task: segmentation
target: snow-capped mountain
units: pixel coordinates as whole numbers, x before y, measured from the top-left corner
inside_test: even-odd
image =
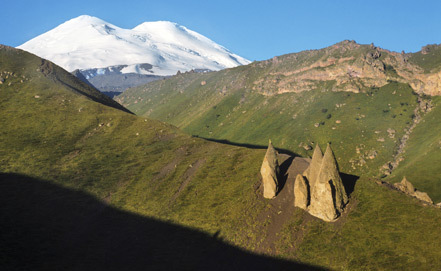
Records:
[[[70,20],[47,32],[17,47],[52,61],[69,71],[73,71],[77,69],[84,70],[114,66],[121,66],[120,73],[131,73],[155,75],[172,75],[179,71],[188,71],[194,69],[218,70],[250,63],[251,62],[233,53],[204,36],[175,23],[166,21],[148,22],[143,23],[131,29],[124,29],[92,16],[83,15]]]

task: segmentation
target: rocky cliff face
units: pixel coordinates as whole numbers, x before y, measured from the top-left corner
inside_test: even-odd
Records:
[[[253,82],[253,89],[259,91],[265,95],[271,95],[292,92],[300,92],[319,88],[334,91],[362,92],[372,88],[378,88],[384,86],[390,81],[395,81],[411,85],[416,92],[431,95],[441,95],[441,73],[438,67],[427,71],[421,66],[425,65],[409,61],[411,54],[393,52],[370,45],[361,45],[351,41],[343,41],[332,46],[318,50],[305,51],[273,58],[273,59],[252,64],[259,68],[267,70],[267,77],[259,78]]]

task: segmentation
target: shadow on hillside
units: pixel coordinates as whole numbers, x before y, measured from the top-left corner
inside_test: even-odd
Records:
[[[211,236],[199,231],[141,216],[113,208],[85,193],[60,187],[51,183],[26,176],[15,174],[0,174],[0,269],[7,270],[185,270],[322,270],[319,268],[297,263],[253,254],[229,245],[217,238],[217,235]]]
[[[82,95],[94,101],[116,109],[118,109],[127,113],[134,114],[129,110],[112,99],[106,95],[102,94],[99,90],[92,85],[87,83],[83,81],[73,74],[66,71],[60,67],[54,69],[54,65],[52,62],[42,59],[41,67],[42,71],[45,76],[49,76],[53,80],[63,85],[77,93]],[[96,92],[96,96],[81,90],[73,84],[78,84],[83,86],[84,88],[89,89]]]
[[[194,135],[192,136],[197,137],[205,140],[214,142],[224,144],[235,146],[244,147],[252,149],[266,149],[269,147],[267,146],[259,145],[243,143],[232,142],[228,140],[224,139],[217,139],[201,137]],[[298,157],[299,155],[287,149],[275,148],[278,152],[282,154],[286,154],[294,157]],[[263,161],[263,156],[262,159]]]
[[[108,96],[102,93],[94,87],[89,86],[85,84],[85,83],[81,81],[81,83],[84,83],[87,87],[91,88],[99,93],[103,95],[101,99],[87,93],[72,85],[65,82],[61,80],[59,80],[59,82],[67,87],[80,94],[87,97],[92,100],[98,103],[100,103],[113,108],[118,109],[127,113],[133,114],[134,115],[135,114]]]
[[[340,176],[341,178],[347,194],[349,196],[351,195],[355,188],[356,183],[359,178],[359,176],[344,173],[340,173]]]
[[[278,194],[282,191],[285,185],[288,178],[288,171],[295,157],[293,156],[289,156],[289,158],[288,158],[280,164],[279,168],[280,170],[278,178]]]

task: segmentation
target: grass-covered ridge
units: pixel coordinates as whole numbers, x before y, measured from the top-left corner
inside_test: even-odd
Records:
[[[230,140],[235,143],[264,145],[270,137],[281,147],[305,156],[312,155],[312,150],[305,150],[304,146],[332,142],[337,156],[346,158],[340,161],[343,170],[350,173],[361,173],[369,171],[375,175],[380,174],[380,168],[384,163],[392,158],[395,148],[399,145],[398,140],[404,133],[404,129],[410,125],[417,99],[409,85],[393,82],[381,88],[374,88],[365,93],[337,92],[330,91],[324,83],[321,89],[298,93],[287,93],[269,96],[262,95],[246,88],[237,89],[221,86],[232,75],[234,80],[234,70],[226,70],[218,73],[204,74],[190,74],[132,89],[124,94],[124,102],[138,100],[136,103],[130,102],[128,108],[137,114],[147,116],[173,124],[190,134],[206,138]],[[388,132],[393,131],[393,137]],[[205,86],[199,83],[206,82]]]
[[[428,45],[423,47],[421,51],[414,53],[409,54],[409,61],[418,65],[423,68],[425,73],[433,72],[437,72],[440,70],[441,54],[441,47],[440,45],[432,44],[433,45]]]
[[[171,265],[161,265],[172,256],[182,259],[173,269],[201,269],[200,258],[192,254],[191,246],[200,243],[200,238],[192,241],[185,237],[185,245],[180,244],[177,255],[171,255],[166,245],[174,245],[172,237],[179,232],[196,237],[200,235],[189,229],[196,229],[205,236],[202,245],[210,245],[203,251],[223,252],[215,246],[233,245],[240,248],[233,253],[253,252],[272,253],[275,257],[321,266],[325,268],[358,270],[375,269],[432,270],[441,268],[441,240],[436,228],[441,222],[440,209],[423,207],[417,200],[375,184],[373,180],[361,177],[357,182],[346,213],[337,223],[325,223],[298,209],[286,214],[273,207],[274,201],[261,198],[259,171],[265,150],[243,148],[211,142],[185,134],[172,125],[127,113],[95,101],[54,81],[37,70],[42,61],[26,53],[18,51],[13,58],[29,58],[25,65],[12,67],[1,64],[0,71],[12,72],[17,76],[8,77],[0,87],[0,189],[1,193],[0,224],[2,229],[9,229],[0,233],[0,266],[28,269],[46,269],[53,261],[66,268],[86,269],[87,265],[80,256],[87,252],[86,258],[102,269],[130,269],[132,262],[140,263],[137,252],[122,265],[108,266],[108,259],[119,258],[111,251],[123,251],[132,241],[141,246],[153,233],[145,222],[153,220],[165,227],[164,234],[170,229],[169,244],[159,246],[142,256],[152,260],[146,266],[160,269]],[[391,104],[392,110],[378,114],[394,113],[397,117],[407,106],[399,104],[407,99],[412,103],[414,96],[404,85],[396,84],[384,89],[379,97],[399,97],[404,99]],[[289,219],[280,228],[271,244],[274,250],[266,248],[268,233],[274,226],[267,216],[287,215]],[[209,254],[215,269],[226,265],[216,265],[217,261],[228,262],[231,258],[216,254]],[[336,108],[323,113],[321,106],[316,119],[326,119],[327,114],[344,118]],[[49,232],[48,238],[27,247],[28,235],[38,241],[41,232]],[[0,60],[12,63],[12,57],[0,50]],[[292,140],[278,138],[274,142],[278,148]],[[67,267],[55,255],[66,257]],[[393,90],[401,90],[401,97],[394,95]],[[316,96],[325,96],[329,93],[317,91]],[[47,231],[43,226],[48,223],[54,227]],[[131,238],[113,237],[120,233]],[[345,158],[341,155],[339,162],[344,166]],[[352,94],[338,99],[353,99]],[[376,99],[366,94],[363,99]],[[313,129],[328,128],[326,124]],[[64,246],[67,236],[69,247]],[[179,225],[179,230],[169,224]]]
[[[258,173],[258,158],[264,151],[232,147],[213,143],[186,135],[173,126],[153,120],[138,117],[93,101],[78,92],[74,92],[37,71],[40,64],[36,57],[24,52],[20,52],[12,57],[27,57],[34,62],[29,62],[21,69],[2,66],[3,70],[14,72],[13,78],[5,80],[12,85],[2,84],[0,95],[1,112],[0,119],[2,124],[0,155],[0,171],[6,173],[16,173],[53,182],[63,186],[85,191],[115,206],[147,215],[152,215],[209,231],[214,231],[213,221],[225,220],[225,223],[233,223],[234,219],[226,219],[230,216],[239,216],[242,205],[226,206],[228,202],[240,201],[245,203],[255,195],[251,192]],[[194,221],[192,213],[201,208],[210,208],[213,212]],[[208,199],[215,201],[217,206],[206,206],[202,203]],[[9,52],[2,52],[2,60],[9,60]],[[20,83],[22,74],[30,79]],[[198,200],[184,200],[193,198],[196,192]],[[242,197],[236,194],[247,193],[248,197]],[[220,189],[215,193],[211,193],[213,189]],[[182,206],[187,206],[182,212]]]

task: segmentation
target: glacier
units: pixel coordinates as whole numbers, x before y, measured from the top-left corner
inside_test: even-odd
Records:
[[[206,37],[179,24],[167,21],[145,22],[131,29],[124,29],[93,16],[83,15],[66,22],[49,31],[34,38],[17,47],[49,60],[69,71],[94,69],[98,72],[103,72],[99,69],[109,69],[113,66],[125,66],[119,69],[120,73],[133,73],[146,75],[165,76],[174,75],[179,71],[183,72],[193,70],[220,70],[250,63],[250,61],[231,52],[227,49]]]

